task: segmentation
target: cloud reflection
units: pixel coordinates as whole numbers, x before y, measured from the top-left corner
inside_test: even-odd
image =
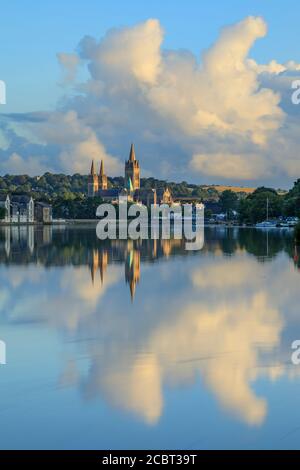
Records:
[[[164,411],[165,388],[190,386],[201,378],[202,383],[223,409],[250,425],[259,425],[264,422],[268,409],[267,398],[259,396],[255,390],[255,383],[260,376],[274,380],[284,373],[290,377],[296,374],[278,353],[282,345],[284,334],[296,323],[294,306],[299,297],[299,274],[294,270],[289,251],[289,241],[281,241],[276,253],[266,263],[246,252],[245,243],[237,232],[232,248],[232,257],[225,256],[224,250],[225,232],[218,240],[210,234],[204,252],[189,254],[175,241],[168,241],[167,245],[161,240],[144,244],[125,241],[100,246],[90,234],[86,240],[81,232],[80,247],[74,233],[55,234],[46,244],[35,242],[29,258],[13,257],[14,250],[7,251],[7,239],[4,243],[6,262],[0,257],[0,277],[2,288],[0,299],[0,316],[13,323],[36,321],[66,333],[68,338],[81,342],[80,351],[84,350],[89,366],[84,374],[78,366],[79,355],[73,350],[73,355],[63,367],[59,382],[60,386],[78,386],[86,400],[102,396],[113,406],[130,412],[150,424],[157,423]],[[138,282],[140,282],[135,301],[132,305],[124,282],[129,284],[131,296],[135,294]],[[280,287],[288,283],[289,287],[288,296]],[[253,239],[249,245],[253,250]]]

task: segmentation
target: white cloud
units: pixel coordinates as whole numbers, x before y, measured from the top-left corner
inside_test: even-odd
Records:
[[[188,51],[164,50],[162,46],[164,33],[158,20],[150,19],[134,26],[110,30],[100,41],[90,37],[82,38],[76,53],[58,55],[59,62],[65,70],[66,78],[74,87],[71,94],[66,94],[57,112],[49,113],[48,121],[31,125],[39,136],[43,134],[43,152],[57,144],[59,148],[56,159],[57,166],[64,171],[79,171],[87,173],[91,157],[106,159],[109,174],[122,174],[120,162],[125,160],[131,140],[136,141],[145,174],[152,174],[175,179],[202,178],[203,182],[217,177],[219,182],[232,179],[256,182],[266,181],[270,184],[280,181],[285,182],[299,176],[298,165],[294,166],[296,155],[295,150],[298,145],[298,131],[287,132],[291,125],[291,114],[295,120],[296,110],[290,106],[289,74],[299,74],[300,65],[292,61],[280,65],[275,59],[266,64],[259,64],[248,55],[256,40],[264,37],[267,33],[267,25],[261,17],[249,17],[222,30],[216,42],[202,56],[201,60]],[[75,82],[79,65],[87,67],[88,79],[81,83]],[[280,157],[279,150],[288,147],[293,150],[291,155],[284,152],[284,158]]]
[[[160,48],[163,38],[163,33],[158,20],[154,19],[150,19],[145,22],[129,28],[115,29],[110,30],[104,38],[97,44],[96,41],[88,37],[84,38],[80,45],[81,52],[81,56],[89,61],[91,74],[94,79],[102,79],[103,75],[109,71],[109,75],[114,79],[119,80],[121,77],[125,79],[132,76],[139,81],[153,84],[156,80],[160,65],[161,59]]]
[[[71,82],[75,80],[77,72],[78,67],[80,63],[80,60],[77,54],[58,53],[60,54],[57,54],[58,61],[62,67],[62,68],[65,73],[64,81],[67,82]]]
[[[31,156],[24,158],[20,155],[18,153],[14,152],[4,161],[1,162],[1,168],[3,172],[6,172],[6,168],[9,167],[12,174],[30,174],[36,176],[52,170],[50,170],[45,157],[43,158],[38,158]]]
[[[121,165],[118,159],[108,154],[100,140],[97,137],[96,133],[89,127],[79,120],[77,113],[74,111],[69,111],[65,113],[52,113],[46,123],[39,124],[34,126],[40,139],[48,144],[59,145],[60,147],[59,157],[60,163],[64,171],[72,171],[76,173],[86,173],[90,165],[92,159],[96,161],[104,160],[106,168],[110,173],[121,172]]]
[[[226,153],[199,154],[194,155],[191,162],[191,168],[208,176],[217,176],[221,178],[249,180],[266,176],[270,176],[267,166],[267,162],[259,155],[247,153],[242,154]]]
[[[287,71],[299,71],[300,69],[300,64],[297,63],[293,61],[290,61],[284,64],[280,64],[275,60],[270,61],[269,64],[258,64],[255,60],[251,59],[248,59],[247,62],[251,69],[260,74],[262,73],[266,73],[273,74],[277,75]]]
[[[256,39],[265,35],[266,31],[266,26],[262,19],[250,17],[236,25],[224,29],[215,45],[204,54],[202,63],[198,66],[194,57],[172,53],[165,58],[163,71],[159,85],[150,90],[150,101],[158,111],[164,113],[167,117],[176,121],[185,133],[196,136],[208,130],[218,134],[244,134],[253,142],[260,144],[265,142],[270,132],[278,129],[284,114],[279,107],[279,97],[272,90],[260,89],[256,74],[248,65],[246,58],[250,48]]]

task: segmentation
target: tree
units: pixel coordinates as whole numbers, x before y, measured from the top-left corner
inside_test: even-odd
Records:
[[[283,200],[282,196],[279,196],[275,191],[268,188],[259,188],[250,195],[245,199],[241,200],[239,206],[239,215],[241,222],[245,222],[254,223],[264,221],[267,217],[267,202],[268,204],[268,214],[270,218],[274,218],[278,217],[282,214]]]
[[[0,220],[4,220],[6,216],[6,209],[4,207],[0,207]]]
[[[294,230],[295,241],[299,246],[300,244],[300,221],[296,226]]]
[[[236,193],[230,190],[227,190],[223,191],[220,197],[221,210],[227,214],[227,218],[230,218],[232,211],[236,210],[238,205],[238,197]]]
[[[300,179],[299,179],[294,183],[294,187],[288,192],[284,198],[283,209],[283,211],[284,215],[289,216],[296,216],[300,217]]]

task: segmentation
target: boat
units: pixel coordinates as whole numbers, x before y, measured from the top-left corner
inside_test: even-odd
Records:
[[[296,226],[298,222],[299,219],[296,217],[287,217],[286,219],[282,220],[279,224],[280,227],[285,228],[292,228]]]
[[[289,227],[295,227],[299,221],[298,217],[288,217],[286,220],[287,224],[288,222]]]
[[[267,218],[266,220],[255,224],[256,228],[275,228],[277,223],[276,221],[269,221],[269,198],[267,198],[266,204],[267,204],[266,208],[266,212]]]
[[[262,222],[255,224],[256,228],[275,228],[276,226],[276,220],[275,222],[269,221],[262,221]]]
[[[290,224],[287,222],[280,222],[279,225],[280,228],[290,228]]]

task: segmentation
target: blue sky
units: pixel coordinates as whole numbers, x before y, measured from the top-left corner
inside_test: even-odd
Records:
[[[33,0],[11,0],[1,5],[1,15],[2,19],[0,31],[1,55],[1,79],[6,81],[8,89],[8,100],[6,112],[22,112],[55,107],[57,97],[62,93],[59,86],[60,72],[56,57],[57,52],[72,51],[84,35],[88,34],[99,39],[112,27],[129,26],[150,18],[158,18],[166,31],[164,43],[165,48],[186,49],[191,50],[197,55],[215,41],[221,27],[238,21],[249,15],[263,16],[269,27],[268,36],[255,44],[251,55],[259,62],[268,62],[276,56],[276,60],[284,62],[292,58],[300,63],[299,36],[299,19],[300,5],[296,0],[283,1],[259,0],[228,0],[216,2],[200,0],[175,1],[171,0],[145,2],[129,0],[104,1],[100,0],[44,0],[40,2]]]
[[[130,143],[134,140],[143,169],[143,176],[160,174],[164,179],[187,180],[198,183],[265,184],[288,187],[300,176],[299,145],[298,135],[300,107],[291,106],[291,80],[300,78],[299,21],[300,5],[295,1],[247,0],[201,1],[197,0],[140,2],[136,1],[58,0],[11,0],[1,6],[0,51],[0,78],[7,84],[7,105],[0,108],[0,172],[40,174],[45,171],[86,172],[92,159],[103,159],[109,175],[122,174]],[[63,80],[69,72],[72,77],[67,84]],[[93,39],[82,41],[87,35]],[[43,112],[33,117],[34,112]]]

